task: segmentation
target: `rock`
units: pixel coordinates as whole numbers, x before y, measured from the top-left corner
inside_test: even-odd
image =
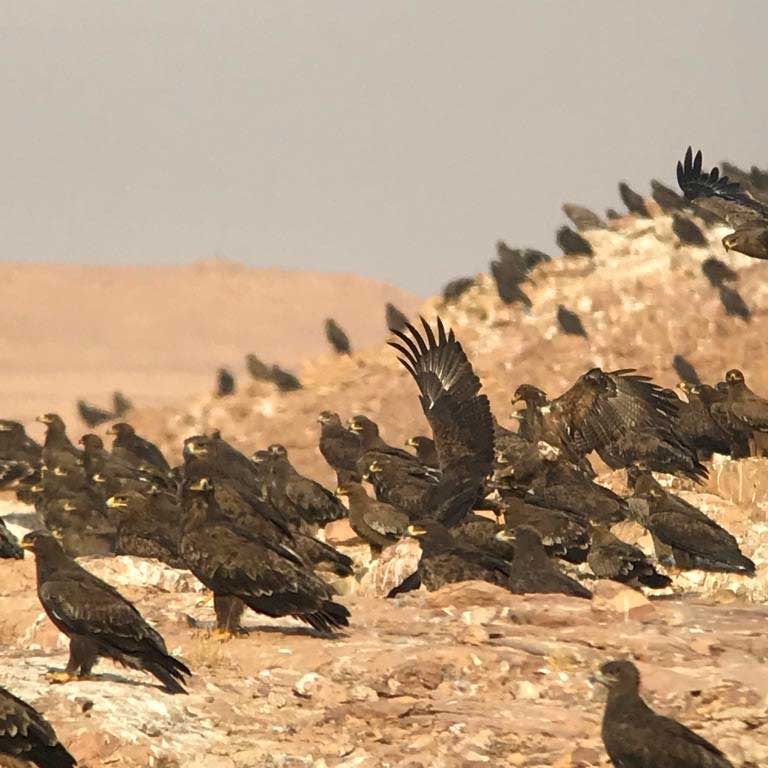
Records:
[[[654,614],[654,607],[646,597],[639,591],[616,582],[605,580],[599,580],[594,584],[593,591],[592,609],[596,611],[607,611],[623,615],[625,619],[638,620],[646,620]]]
[[[427,604],[433,608],[452,608],[459,611],[477,609],[478,607],[491,608],[495,612],[501,606],[508,606],[514,603],[520,597],[512,595],[509,591],[495,585],[482,581],[467,581],[447,585],[438,590],[427,595]]]
[[[400,541],[396,544],[385,549],[377,560],[372,561],[368,569],[360,580],[357,592],[362,595],[368,595],[384,597],[394,588],[402,583],[405,579],[416,571],[421,555],[421,549],[414,539],[408,538]]]
[[[326,705],[335,705],[348,700],[348,693],[344,687],[315,672],[310,672],[303,675],[293,688],[294,693],[301,698],[311,699]]]
[[[534,700],[540,697],[540,688],[529,681],[520,681],[515,687],[515,698],[523,700]]]
[[[190,572],[171,568],[160,561],[130,556],[117,556],[113,557],[87,557],[79,559],[80,564],[92,573],[115,587],[153,587],[168,592],[188,592],[201,593],[205,591],[204,587]]]
[[[324,530],[324,537],[327,542],[335,546],[349,544],[359,540],[357,535],[352,529],[347,518],[334,521],[328,524]]]

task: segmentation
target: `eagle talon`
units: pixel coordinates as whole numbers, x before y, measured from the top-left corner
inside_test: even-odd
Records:
[[[64,684],[81,679],[77,676],[68,672],[61,671],[59,672],[51,672],[46,674],[45,677],[51,684]]]
[[[231,630],[218,628],[212,631],[211,638],[218,642],[228,642],[238,637],[238,633]]]

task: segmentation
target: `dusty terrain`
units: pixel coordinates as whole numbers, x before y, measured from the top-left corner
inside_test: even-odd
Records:
[[[164,695],[144,676],[102,662],[96,679],[50,688],[42,676],[66,663],[66,644],[41,612],[34,591],[33,562],[6,562],[0,594],[3,607],[2,682],[44,710],[84,766],[201,766],[205,768],[241,768],[283,766],[454,768],[486,765],[579,767],[608,765],[599,736],[604,694],[589,682],[590,673],[607,658],[629,656],[639,663],[649,700],[661,710],[682,719],[719,744],[739,766],[761,767],[768,759],[768,687],[765,588],[768,577],[768,552],[744,548],[759,561],[760,603],[743,589],[747,580],[736,577],[680,582],[681,594],[652,600],[612,582],[592,582],[593,602],[558,596],[515,596],[485,583],[468,582],[431,593],[414,593],[391,602],[382,598],[396,560],[407,570],[417,553],[403,544],[360,580],[341,585],[354,619],[348,633],[333,640],[317,638],[288,619],[276,622],[248,616],[249,636],[222,644],[209,637],[213,616],[192,576],[134,558],[86,558],[83,564],[129,595],[196,672],[187,697]],[[365,572],[364,549],[342,544]],[[28,514],[9,514],[10,522],[31,524]]]
[[[384,307],[389,300],[408,314],[416,310],[420,302],[408,292],[368,279],[346,274],[296,273],[278,269],[256,269],[222,259],[182,266],[165,267],[91,266],[7,263],[0,265],[0,359],[4,374],[0,389],[0,409],[6,416],[27,420],[52,409],[60,412],[69,420],[75,418],[74,403],[79,397],[106,406],[113,390],[120,389],[138,405],[163,405],[189,392],[211,392],[218,366],[230,367],[241,382],[245,382],[244,356],[251,351],[268,361],[299,371],[305,360],[325,353],[327,345],[321,328],[325,317],[334,316],[348,329],[353,345],[360,347],[381,343],[386,335]]]
[[[188,697],[167,697],[138,675],[102,663],[101,679],[52,689],[40,676],[65,662],[65,644],[41,613],[34,592],[33,562],[3,563],[0,608],[3,618],[0,681],[35,703],[51,719],[84,766],[325,766],[329,768],[521,766],[587,767],[609,765],[599,737],[604,694],[589,685],[589,673],[606,658],[630,656],[639,663],[648,700],[659,710],[679,718],[718,744],[739,768],[768,765],[768,639],[768,460],[717,460],[703,489],[675,482],[676,489],[728,527],[759,566],[756,579],[692,572],[677,576],[671,594],[650,599],[612,583],[587,581],[597,595],[591,603],[562,597],[513,596],[484,584],[469,583],[387,602],[380,596],[397,573],[405,573],[419,554],[401,544],[373,569],[340,525],[326,533],[359,561],[358,578],[338,585],[353,615],[349,633],[332,641],[312,637],[289,621],[271,622],[249,615],[249,637],[219,645],[208,636],[212,617],[193,578],[131,558],[89,560],[84,563],[129,595],[196,671]],[[672,355],[683,354],[707,380],[719,379],[727,368],[739,365],[756,391],[767,394],[768,265],[723,255],[718,232],[710,232],[711,248],[679,247],[667,217],[615,221],[611,232],[587,233],[598,253],[595,258],[564,259],[539,267],[528,290],[533,310],[503,306],[486,276],[453,307],[432,299],[421,309],[428,318],[439,313],[457,332],[487,389],[500,422],[508,422],[510,392],[525,380],[556,394],[590,366],[636,367],[673,387]],[[388,348],[373,344],[349,360],[321,355],[303,365],[304,391],[282,395],[268,385],[253,384],[229,399],[213,400],[206,394],[207,378],[152,407],[140,408],[130,420],[177,458],[183,436],[213,428],[247,451],[281,440],[299,468],[329,485],[332,479],[317,450],[317,412],[330,407],[346,418],[361,411],[380,422],[385,437],[395,445],[426,429],[413,384]],[[728,316],[699,269],[703,259],[714,252],[739,271],[738,289],[754,314],[750,322]],[[559,302],[580,313],[590,340],[562,336],[556,329],[555,313]],[[13,526],[30,527],[35,521],[13,501],[0,511]],[[650,550],[649,538],[634,526],[624,524],[619,534]],[[623,472],[600,478],[616,490],[624,490]]]

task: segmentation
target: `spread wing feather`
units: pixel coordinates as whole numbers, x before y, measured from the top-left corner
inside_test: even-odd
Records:
[[[431,496],[430,510],[445,522],[455,522],[469,511],[481,490],[485,479],[492,471],[494,455],[494,430],[489,401],[480,391],[481,383],[452,330],[447,332],[441,320],[437,319],[437,335],[422,317],[423,333],[411,324],[407,324],[406,331],[392,331],[399,340],[388,343],[400,353],[399,360],[415,380],[419,389],[422,409],[431,426],[442,474],[442,478]]]
[[[686,197],[700,207],[714,214],[735,229],[751,222],[765,222],[768,218],[768,207],[751,197],[738,183],[721,174],[718,168],[714,167],[707,173],[702,170],[702,154],[700,150],[693,155],[692,147],[688,147],[683,161],[677,163],[677,177],[679,185]]]

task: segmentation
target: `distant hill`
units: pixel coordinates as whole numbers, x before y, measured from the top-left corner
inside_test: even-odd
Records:
[[[190,393],[211,390],[218,366],[231,367],[236,375],[245,376],[243,357],[249,352],[292,369],[300,369],[303,361],[327,353],[322,320],[333,315],[348,332],[355,348],[381,343],[386,338],[385,305],[390,300],[407,313],[413,313],[421,303],[416,296],[374,280],[351,275],[259,269],[221,259],[182,266],[97,266],[0,263],[0,413],[3,417],[29,419],[50,409],[74,417],[74,401],[78,396],[106,405],[113,389],[120,389],[139,405],[161,405]]]

